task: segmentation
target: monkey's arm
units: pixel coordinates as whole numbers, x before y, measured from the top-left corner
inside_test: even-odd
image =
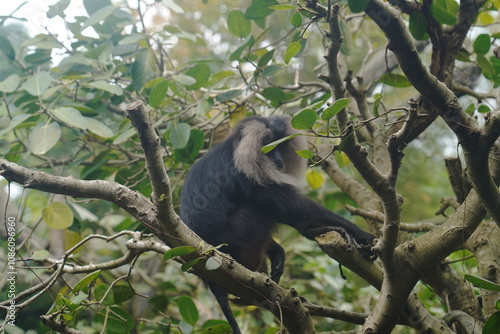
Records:
[[[359,249],[367,259],[374,259],[375,255],[370,251],[373,244],[374,236],[364,231],[356,225],[337,214],[327,209],[310,199],[299,194],[297,190],[292,186],[288,185],[270,185],[266,191],[262,191],[256,195],[253,199],[260,202],[259,204],[274,215],[275,219],[280,223],[286,224],[295,228],[304,236],[311,239],[321,234],[331,231],[337,231],[353,246]]]

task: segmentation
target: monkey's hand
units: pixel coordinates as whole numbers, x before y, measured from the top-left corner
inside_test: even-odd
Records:
[[[338,233],[347,241],[348,251],[352,251],[355,247],[359,251],[360,251],[364,258],[371,261],[375,261],[377,259],[377,255],[373,253],[372,248],[375,243],[375,237],[368,233],[364,232],[360,235],[355,236],[345,229],[341,227],[331,226],[326,227],[314,228],[307,231],[307,236],[312,236],[309,238],[313,239],[315,235],[316,236],[330,231],[334,231]]]
[[[362,233],[364,234],[355,236],[349,235],[350,240],[346,238],[347,241],[351,243],[360,251],[364,258],[371,261],[375,261],[377,259],[377,255],[372,251],[372,247],[376,244],[375,243],[376,238],[372,235],[368,233],[364,232]]]
[[[375,242],[375,237],[374,237],[366,243],[359,243],[358,240],[354,239],[353,240],[355,247],[360,251],[364,258],[371,261],[375,261],[377,259],[377,255],[372,251],[372,247],[374,246]]]

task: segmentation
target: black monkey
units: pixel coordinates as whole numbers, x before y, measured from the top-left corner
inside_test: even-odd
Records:
[[[213,245],[228,244],[220,249],[229,254],[237,261],[251,270],[266,272],[266,255],[271,261],[271,278],[277,283],[283,271],[285,252],[272,238],[272,233],[279,222],[293,227],[306,237],[312,239],[318,235],[332,230],[339,231],[350,243],[361,251],[365,257],[373,260],[375,256],[371,251],[374,236],[363,231],[356,225],[307,198],[301,195],[296,186],[306,167],[306,161],[294,152],[305,148],[304,136],[297,136],[280,144],[268,154],[260,153],[263,146],[297,132],[290,126],[288,117],[250,117],[240,122],[236,130],[226,139],[210,151],[191,167],[185,180],[181,195],[180,218],[204,240]],[[226,292],[213,283],[208,282],[235,334],[241,333],[229,306]]]

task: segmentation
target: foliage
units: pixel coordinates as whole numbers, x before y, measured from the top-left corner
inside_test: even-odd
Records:
[[[357,209],[382,210],[378,207],[343,192],[342,182],[329,174],[329,166],[363,185],[370,181],[355,172],[349,153],[351,140],[357,139],[385,174],[389,156],[377,156],[380,144],[399,130],[411,111],[405,101],[421,92],[416,81],[395,64],[393,54],[387,55],[386,38],[366,9],[375,1],[341,1],[339,26],[344,39],[337,58],[350,96],[339,96],[332,87],[333,78],[317,77],[328,55],[323,55],[330,28],[317,1],[198,1],[152,0],[138,2],[83,0],[84,10],[71,17],[72,0],[61,0],[48,7],[47,18],[64,22],[64,30],[28,35],[16,13],[0,17],[0,155],[8,161],[36,170],[77,179],[114,181],[149,197],[152,189],[137,135],[123,108],[132,101],[143,100],[164,147],[163,159],[173,186],[173,201],[176,205],[185,172],[204,151],[225,136],[236,122],[248,115],[290,114],[292,125],[310,136],[311,149],[297,152],[317,167],[306,175],[310,193],[328,207],[347,215],[346,203]],[[114,263],[122,258],[127,240],[154,240],[147,229],[118,207],[103,201],[87,201],[31,190],[21,190],[10,183],[9,194],[12,202],[4,216],[18,217],[16,234],[19,262],[18,290],[48,280],[47,291],[18,311],[17,330],[49,330],[30,314],[47,315],[85,333],[108,332],[227,333],[227,322],[212,320],[212,297],[204,291],[196,277],[183,272],[171,259],[194,252],[192,245],[166,252],[163,263],[157,254],[139,252],[117,267]],[[460,22],[457,13],[471,1],[437,0],[429,1],[403,2],[400,13],[412,36],[421,43],[422,58],[430,59],[432,74],[453,90],[465,110],[481,119],[494,108],[492,91],[500,85],[500,60],[493,55],[500,35],[491,31],[491,24],[498,19],[499,0],[479,1],[478,16]],[[456,139],[445,123],[432,120],[397,148],[406,153],[395,186],[405,199],[403,221],[418,226],[438,209],[440,198],[452,196],[442,161],[445,154],[456,154]],[[313,303],[369,314],[373,309],[379,293],[349,269],[344,269],[348,279],[343,281],[335,263],[308,241],[300,241],[297,232],[284,228],[278,237],[288,253],[287,270],[282,286],[293,287]],[[246,323],[248,332],[277,332],[280,323],[269,313],[256,311],[252,306],[240,306],[234,312]],[[460,44],[461,50],[444,57],[436,40],[448,28],[459,25],[470,32]],[[432,298],[422,298],[422,304],[438,318],[452,310],[439,293],[418,285],[419,294],[431,293]],[[64,275],[64,281],[50,281],[51,267],[62,256],[68,265],[89,265],[88,271]],[[318,331],[354,330],[353,324],[320,318],[316,321]],[[375,232],[383,223],[359,211],[359,221]],[[499,312],[479,310],[489,317],[484,333],[493,333]],[[476,263],[463,262],[457,273],[480,276]],[[182,266],[187,271],[201,259],[212,258],[212,271],[219,267],[210,252]],[[441,224],[458,207],[460,201],[436,220]],[[401,243],[427,231],[408,230],[412,237],[401,236]],[[342,120],[347,114],[354,131],[348,134]],[[421,116],[433,109],[424,102]],[[264,153],[273,149],[279,141],[262,148]],[[91,263],[105,264],[102,270],[92,267]],[[457,80],[462,70],[467,80]],[[395,331],[409,332],[410,326]],[[146,233],[137,238],[136,231]]]

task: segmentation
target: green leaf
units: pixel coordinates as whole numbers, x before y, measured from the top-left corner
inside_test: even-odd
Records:
[[[170,259],[174,257],[180,256],[193,253],[197,250],[196,247],[192,246],[180,246],[171,249],[165,253],[163,257],[164,261],[168,261]]]
[[[202,130],[196,129],[192,129],[188,143],[184,148],[175,151],[176,160],[180,161],[185,160],[191,161],[195,159],[200,151],[204,144],[204,134]]]
[[[227,101],[240,96],[243,92],[244,91],[240,89],[236,89],[234,90],[229,90],[225,92],[218,95],[217,95],[216,99],[218,102],[222,102]]]
[[[486,113],[491,111],[490,107],[486,105],[482,104],[478,106],[477,111],[480,113]]]
[[[478,64],[481,69],[482,73],[487,77],[489,77],[495,75],[496,72],[495,69],[492,64],[487,58],[482,55],[478,54],[476,60]],[[491,58],[494,59],[496,58]]]
[[[118,45],[122,45],[131,44],[137,45],[140,41],[148,39],[146,38],[148,37],[144,34],[140,34],[134,33],[136,34],[131,34],[126,36],[119,41],[118,44]]]
[[[301,157],[307,159],[311,159],[314,155],[314,153],[312,151],[308,150],[300,150],[295,152]]]
[[[201,260],[204,258],[202,257],[200,257],[193,260],[187,262],[182,265],[181,266],[181,270],[185,272],[186,271],[191,268],[195,265]]]
[[[285,64],[288,64],[293,57],[301,50],[301,43],[298,41],[294,41],[296,42],[292,42],[287,48],[284,55],[284,60]]]
[[[57,144],[61,136],[61,129],[59,125],[55,122],[50,122],[52,123],[47,123],[34,127],[30,133],[28,139],[29,147],[33,153],[41,155],[47,152]]]
[[[264,78],[272,76],[275,74],[279,73],[283,68],[283,66],[279,65],[271,65],[264,68],[261,74],[262,78]]]
[[[295,133],[295,134],[290,135],[275,141],[270,143],[266,145],[261,148],[261,153],[266,154],[271,151],[275,148],[280,144],[295,137],[300,135],[299,133]]]
[[[196,113],[201,116],[205,115],[206,114],[212,109],[213,105],[214,102],[212,98],[204,98],[199,101],[196,109]]]
[[[343,109],[347,106],[349,102],[349,98],[342,98],[337,100],[332,104],[332,105],[325,109],[321,115],[322,120],[329,120],[335,116]]]
[[[134,292],[129,285],[126,285],[121,284],[117,285],[114,285],[112,289],[114,296],[115,302],[117,303],[121,303],[132,298],[135,294]]]
[[[295,6],[291,5],[283,4],[279,4],[281,5],[276,5],[270,6],[267,8],[274,10],[291,10],[295,9]]]
[[[19,76],[15,74],[12,74],[9,76],[4,80],[0,82],[0,91],[7,93],[15,92],[19,85],[20,81],[20,80]]]
[[[51,61],[51,57],[52,49],[46,50],[40,49],[36,49],[34,52],[27,55],[24,58],[25,61],[34,65],[39,65],[50,62]],[[66,61],[64,60],[59,64],[62,64]],[[71,58],[73,57],[69,57],[67,58]]]
[[[31,258],[36,261],[42,261],[50,257],[50,253],[46,250],[39,250],[37,251],[36,251],[31,254]]]
[[[60,42],[56,39],[54,35],[50,35],[41,34],[37,35],[36,35],[33,39],[24,41],[19,44],[23,47],[35,48],[45,50],[50,50],[51,51],[56,48],[60,48],[61,46]]]
[[[64,11],[69,5],[71,0],[60,0],[53,5],[49,6],[49,9],[46,15],[47,15],[48,18],[52,18],[56,16],[59,16],[64,19],[65,17]]]
[[[172,79],[182,85],[187,86],[193,85],[196,83],[196,79],[188,75],[182,74],[182,73],[180,74],[176,74],[172,75]]]
[[[480,34],[476,39],[473,44],[473,48],[476,53],[482,55],[486,54],[489,50],[491,46],[491,42],[490,37],[488,34]]]
[[[59,107],[51,111],[51,114],[61,121],[69,125],[83,130],[87,129],[87,121],[78,110],[72,107]]]
[[[465,275],[466,280],[467,280],[473,284],[474,286],[491,291],[500,292],[500,284],[490,281],[480,277],[469,275]]]
[[[162,81],[155,85],[151,91],[148,102],[153,108],[158,108],[163,100],[165,99],[168,90],[169,84],[170,83],[166,80],[162,79]]]
[[[262,19],[266,17],[274,11],[268,7],[280,4],[275,0],[252,0],[251,4],[247,9],[245,13],[245,17],[248,19],[251,19],[255,20]]]
[[[89,296],[88,294],[81,292],[80,293],[72,298],[71,299],[71,303],[75,305],[78,305],[88,298]],[[66,315],[66,316],[71,317],[70,315]],[[72,319],[70,318],[69,318],[70,320]],[[65,316],[64,314],[63,317]]]
[[[387,73],[381,77],[380,81],[385,84],[389,86],[398,87],[402,88],[411,86],[411,84],[408,79],[404,76],[399,74],[395,74]]]
[[[114,294],[112,290],[111,291],[109,285],[105,283],[100,283],[95,287],[94,292],[94,298],[99,301],[104,305],[106,306],[115,305]]]
[[[53,202],[42,210],[42,215],[43,219],[50,228],[57,229],[65,229],[69,227],[73,224],[74,216],[73,218],[73,213],[66,203],[60,202]]]
[[[272,105],[276,107],[282,102],[289,99],[293,97],[294,96],[290,94],[286,94],[282,89],[275,87],[267,87],[262,91],[262,95],[267,99],[270,100]]]
[[[83,4],[85,9],[89,15],[90,15],[96,12],[103,7],[111,5],[111,0],[83,0]]]
[[[240,60],[241,56],[245,50],[251,48],[251,47],[254,43],[255,42],[253,36],[250,36],[248,40],[241,46],[237,49],[230,55],[229,60],[232,61]]]
[[[275,49],[272,49],[264,54],[259,60],[258,64],[256,65],[260,68],[262,68],[266,66],[272,59],[274,57]]]
[[[170,131],[170,141],[173,147],[180,149],[185,147],[187,145],[190,135],[190,126],[186,123],[174,123]]]
[[[151,80],[156,77],[155,72],[155,63],[153,53],[150,49],[142,50],[137,53],[136,58],[132,66],[132,89],[137,90],[142,89],[145,84]]]
[[[431,4],[430,9],[432,15],[439,23],[449,25],[453,25],[457,23],[456,13],[453,6],[448,0],[437,0]],[[451,0],[452,3],[455,0]]]
[[[89,83],[88,86],[101,90],[106,91],[112,94],[120,96],[123,95],[123,90],[120,86],[112,84],[109,83],[103,80],[98,80],[100,81],[94,81]]]
[[[186,89],[191,90],[198,90],[203,87],[207,86],[211,73],[210,66],[205,63],[198,63],[187,71],[186,74],[187,75],[195,79],[196,82],[194,84],[186,86]]]
[[[113,50],[113,45],[110,43],[103,43],[97,47],[88,51],[84,54],[85,58],[95,59],[96,60],[100,63],[104,63],[108,61],[109,60]]]
[[[472,115],[474,112],[475,108],[475,104],[473,103],[472,103],[463,111],[466,113],[470,115]]]
[[[221,71],[212,75],[211,80],[211,82],[217,83],[222,81],[227,78],[233,77],[236,74],[232,71]]]
[[[19,115],[15,115],[10,121],[7,127],[1,130],[0,133],[0,137],[4,136],[7,133],[11,131],[26,120],[27,119],[33,116],[34,115],[28,114],[17,114]]]
[[[343,37],[343,41],[340,46],[340,50],[342,54],[349,55],[353,53],[353,52],[357,52],[357,47],[354,42],[353,32],[351,28],[352,27],[350,24],[346,24],[342,19],[339,23],[341,30],[341,32]]]
[[[181,296],[175,299],[175,301],[179,308],[179,313],[180,313],[183,320],[189,324],[194,326],[196,322],[197,322],[199,318],[199,314],[195,304],[191,298],[187,296]]]
[[[302,19],[302,15],[298,12],[295,12],[290,19],[290,23],[295,27],[299,27],[301,26],[303,21]]]
[[[144,84],[144,88],[151,88],[166,80],[162,77],[158,77],[151,80]]]
[[[416,10],[415,10],[411,12],[409,19],[409,29],[413,37],[418,40],[423,40],[427,38],[428,38],[427,30],[428,26],[428,21],[424,13],[420,11]]]
[[[81,29],[82,30],[90,26],[92,26],[104,20],[109,16],[115,12],[118,8],[114,5],[110,5],[102,8],[97,11],[88,18]]]
[[[499,334],[500,332],[500,312],[495,312],[489,317],[484,326],[483,329],[482,333],[485,334]]]
[[[87,275],[78,282],[73,289],[73,293],[75,293],[75,294],[79,292],[83,289],[87,287],[94,281],[95,281],[100,274],[102,270],[98,270]]]
[[[8,153],[10,152],[11,148],[12,147],[10,142],[8,140],[4,139],[0,139],[0,156],[4,156]]]
[[[346,167],[350,165],[351,163],[351,162],[345,152],[340,151],[336,151],[335,154],[335,159],[337,163],[340,167]],[[340,149],[345,145],[345,141],[344,143],[341,142],[342,147],[338,149]],[[349,137],[348,135],[347,139]]]
[[[193,42],[197,42],[197,38],[196,35],[185,31],[175,26],[171,25],[165,25],[164,30],[174,35],[180,39],[188,40],[189,41]]]
[[[184,14],[185,12],[183,8],[178,5],[172,0],[162,0],[162,3],[166,5],[165,6],[177,14]]]
[[[317,114],[315,110],[311,109],[303,109],[296,115],[292,118],[291,123],[294,128],[300,130],[307,130],[311,128],[315,123],[317,119]]]
[[[214,325],[208,324],[210,320],[205,323],[203,327],[203,331],[199,333],[202,334],[224,334],[231,333],[231,328],[228,323],[212,324]],[[277,329],[274,333],[278,333]],[[268,332],[264,333],[267,334],[267,333]]]
[[[104,124],[101,122],[93,118],[86,117],[86,120],[88,125],[87,129],[93,133],[103,138],[108,138],[114,136],[114,134],[112,130]]]
[[[135,129],[133,127],[129,127],[128,129],[120,134],[113,140],[113,144],[118,145],[122,144],[124,142],[129,138],[135,135],[136,133]]]
[[[244,38],[250,34],[251,30],[251,21],[246,18],[245,17],[244,13],[238,10],[234,10],[229,13],[227,19],[227,25],[228,29],[231,33],[237,37]]]
[[[363,11],[366,7],[369,1],[370,0],[348,0],[348,4],[350,9],[353,13],[359,13]]]
[[[383,94],[375,94],[375,99],[373,104],[373,108],[372,111],[374,116],[377,117],[380,115],[378,111],[379,106],[380,106],[382,95]]]
[[[35,96],[40,96],[44,94],[47,90],[52,80],[52,78],[49,73],[45,71],[41,71],[31,77],[25,82],[21,85],[21,89],[26,90],[30,95]]]
[[[135,326],[134,318],[125,310],[121,307],[114,305],[112,305],[105,308],[98,309],[96,312],[95,320],[97,324],[95,325],[100,327],[105,324],[104,328],[107,328],[104,332],[108,334],[129,333],[133,332],[133,329]]]
[[[4,53],[6,57],[10,59],[11,60],[15,60],[15,50],[12,45],[10,41],[5,37],[4,36],[0,36],[0,52]]]
[[[313,169],[309,169],[306,174],[306,180],[309,186],[313,189],[317,189],[321,187],[324,183],[324,175],[321,173]]]

